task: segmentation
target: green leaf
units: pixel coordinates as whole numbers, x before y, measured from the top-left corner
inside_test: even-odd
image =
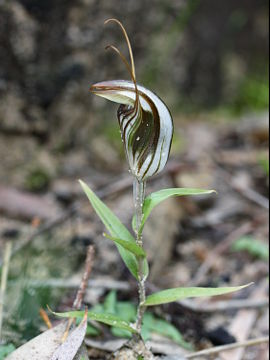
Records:
[[[143,217],[140,228],[140,232],[141,232],[143,228],[146,221],[154,207],[158,205],[161,202],[173,196],[179,196],[198,195],[202,195],[206,194],[215,193],[215,191],[213,190],[192,189],[188,188],[171,188],[169,189],[164,189],[153,193],[146,197],[146,198],[143,205]],[[136,227],[136,223],[135,225],[136,220],[133,219],[133,228]]]
[[[130,302],[123,302],[119,301],[116,305],[116,313],[115,315],[127,322],[135,322],[136,320],[136,306]],[[131,334],[125,330],[120,329],[118,328],[112,327],[111,331],[114,336],[122,338],[131,338]]]
[[[232,250],[237,252],[240,251],[246,251],[253,256],[254,256],[266,261],[269,259],[269,247],[268,245],[261,242],[252,237],[248,236],[244,236],[237,240],[235,242],[232,246]]]
[[[79,180],[80,183],[91,204],[107,229],[112,237],[122,239],[124,239],[128,242],[137,244],[134,238],[128,230],[121,222],[113,213],[95,194],[83,181]],[[124,262],[134,277],[138,280],[138,265],[136,257],[129,251],[128,251],[120,245],[116,244],[119,252]]]
[[[132,338],[132,334],[129,331],[114,327],[112,327],[111,330],[112,335],[116,337],[123,338],[128,338],[128,339]]]
[[[116,311],[115,315],[119,317],[121,319],[129,323],[130,322],[134,323],[136,320],[136,315],[137,311],[136,310],[136,306],[130,302],[120,301],[116,303]],[[111,329],[112,334],[117,337],[124,338],[131,338],[131,333],[125,330],[113,327]]]
[[[110,326],[118,327],[119,328],[130,331],[132,333],[136,333],[136,330],[130,324],[116,316],[111,314],[88,312],[87,317],[89,318],[88,319],[100,322]],[[64,318],[82,318],[85,312],[83,311],[71,311],[69,312],[65,312],[61,313],[51,312],[55,315]]]
[[[96,328],[93,324],[88,323],[87,326],[86,334],[92,336],[97,336],[101,334],[100,330]],[[76,325],[78,326],[81,322],[84,319],[83,318],[78,318],[80,317],[76,318]]]
[[[94,325],[88,324],[87,325],[86,335],[93,336],[91,337],[96,337],[100,335],[101,333],[101,331],[93,326]]]
[[[119,317],[120,319],[125,321],[129,323],[130,322],[135,322],[136,320],[136,309],[135,305],[129,302],[124,302],[118,301],[116,302],[115,311],[115,315]],[[126,338],[131,338],[131,334],[129,331],[113,327],[112,326],[111,330],[112,334],[117,337]]]
[[[104,301],[104,312],[106,313],[115,314],[116,310],[116,306],[117,300],[116,292],[117,291],[113,290],[109,292],[109,293],[106,297]]]
[[[152,306],[157,305],[164,304],[187,298],[204,297],[208,297],[226,294],[240,290],[246,287],[252,285],[247,283],[247,285],[235,287],[208,288],[190,287],[192,288],[176,288],[164,290],[157,293],[151,295],[146,298],[144,305],[147,306]]]
[[[1,345],[0,348],[0,360],[4,360],[7,356],[15,350],[15,346],[12,344],[7,344],[5,345]]]
[[[105,233],[103,235],[107,238],[120,245],[127,250],[136,256],[146,257],[146,254],[144,250],[139,246],[135,243],[132,243],[125,240],[113,237]]]
[[[144,314],[143,322],[143,326],[148,332],[153,333],[157,333],[162,335],[172,340],[180,345],[180,346],[189,350],[192,350],[192,346],[184,340],[181,334],[175,326],[171,324],[168,321],[155,317],[152,313],[148,312]]]

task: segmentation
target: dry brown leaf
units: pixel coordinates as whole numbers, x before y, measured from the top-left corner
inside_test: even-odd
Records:
[[[63,360],[73,360],[81,346],[85,335],[87,324],[86,319],[83,319],[82,323],[71,333],[64,344],[61,344],[61,340],[65,331],[66,327],[66,321],[53,328],[46,331],[25,344],[16,350],[7,357],[6,360],[41,360],[50,360],[54,359]]]
[[[59,345],[61,341],[61,337],[62,337],[65,330],[65,325],[66,324],[62,323],[52,329],[46,331],[20,347],[8,356],[5,360],[41,360],[39,359],[46,360],[50,360],[53,354]]]
[[[82,321],[78,327],[73,330],[67,338],[65,342],[58,347],[51,358],[51,360],[73,360],[82,344],[86,333],[87,325],[87,311],[86,309],[84,317]]]

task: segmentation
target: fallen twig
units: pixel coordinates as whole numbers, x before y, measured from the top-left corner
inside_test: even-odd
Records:
[[[87,249],[87,253],[85,263],[85,267],[80,286],[77,292],[76,297],[73,303],[73,308],[76,310],[80,310],[81,306],[85,293],[90,275],[92,270],[94,260],[95,250],[94,252],[94,248],[91,244]],[[67,325],[66,330],[63,336],[62,341],[64,342],[68,335],[70,328],[75,321],[75,318],[70,318]]]
[[[246,341],[235,343],[227,345],[219,346],[204,350],[191,354],[186,356],[186,359],[192,359],[197,358],[203,356],[208,356],[222,352],[240,348],[244,347],[248,347],[255,346],[266,343],[269,343],[269,337],[260,337],[260,338],[248,340]]]
[[[3,312],[4,300],[7,283],[9,267],[11,255],[12,247],[12,242],[8,240],[5,244],[4,253],[3,267],[1,277],[0,297],[0,344],[1,342],[2,332]]]
[[[78,310],[82,307],[81,306],[85,293],[88,283],[89,278],[93,267],[95,252],[94,248],[91,244],[87,249],[86,261],[85,262],[85,267],[83,275],[80,286],[75,299],[73,303],[73,308],[77,310]]]

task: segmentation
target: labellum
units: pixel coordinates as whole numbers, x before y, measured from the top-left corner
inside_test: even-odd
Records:
[[[121,52],[115,47],[111,45],[107,47],[112,49],[120,56],[130,75],[132,81],[120,80],[104,81],[91,86],[90,91],[99,96],[120,104],[117,113],[119,124],[127,158],[131,172],[136,177],[139,182],[145,181],[149,177],[159,173],[164,167],[168,159],[173,135],[173,124],[171,115],[167,107],[161,99],[151,91],[142,86],[137,84],[132,50],[128,36],[122,24],[117,19],[110,19],[105,22],[116,22],[121,28],[125,37],[129,50],[131,65]]]

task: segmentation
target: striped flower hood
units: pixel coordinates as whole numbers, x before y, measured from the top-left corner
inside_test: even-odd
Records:
[[[173,132],[173,124],[171,115],[167,107],[161,99],[151,91],[140,85],[137,85],[138,97],[134,83],[130,81],[120,80],[113,80],[97,83],[91,87],[91,91],[95,94],[117,103],[121,104],[118,109],[117,113],[119,124],[127,158],[131,172],[138,180],[143,181],[161,171],[167,162],[170,150]]]
[[[173,133],[173,123],[171,115],[167,107],[161,99],[151,91],[142,86],[137,84],[133,54],[128,36],[122,24],[117,19],[110,19],[105,22],[116,22],[121,28],[126,40],[128,46],[131,63],[129,63],[125,57],[115,46],[110,45],[106,48],[111,48],[120,56],[130,75],[132,81],[122,80],[116,80],[100,82],[91,86],[90,91],[99,96],[120,104],[117,113],[121,134],[122,140],[124,144],[126,155],[132,174],[136,177],[138,181],[144,181],[148,178],[160,172],[164,167],[168,159],[170,151]]]

